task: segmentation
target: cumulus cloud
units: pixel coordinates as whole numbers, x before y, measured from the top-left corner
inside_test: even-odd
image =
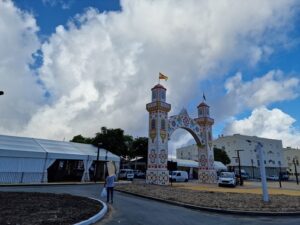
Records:
[[[289,100],[294,99],[299,96],[299,90],[300,79],[293,77],[285,77],[281,71],[272,70],[262,77],[254,79],[248,82],[243,82],[241,73],[237,73],[236,75],[228,79],[225,85],[229,98],[235,98],[237,102],[241,102],[251,109],[258,106],[267,105],[271,103],[285,100]]]
[[[33,54],[39,49],[40,44],[36,33],[39,29],[36,24],[35,18],[31,15],[16,8],[11,1],[6,1],[0,0],[0,74],[0,88],[5,94],[0,97],[0,129],[1,133],[9,133],[13,134],[27,126],[28,122],[32,115],[36,113],[38,108],[42,105],[44,92],[38,82],[38,78],[30,69],[30,64],[34,63]]]
[[[279,43],[286,43],[287,33],[293,23],[293,7],[296,1],[221,1],[200,1],[196,0],[184,1],[175,0],[153,1],[121,0],[122,11],[101,13],[94,9],[88,9],[85,13],[76,16],[66,25],[60,25],[47,41],[41,47],[43,63],[37,72],[40,80],[49,95],[44,105],[36,107],[24,125],[11,130],[17,133],[41,137],[58,139],[69,138],[80,133],[89,137],[99,130],[101,126],[120,127],[134,135],[147,135],[147,115],[145,104],[150,101],[150,90],[157,80],[158,71],[166,73],[170,78],[167,83],[168,93],[167,97],[173,108],[171,114],[177,114],[180,108],[199,93],[197,89],[199,82],[224,74],[236,63],[254,65],[271,54]],[[32,48],[24,54],[29,58],[36,49]],[[30,101],[35,104],[39,103],[40,94],[36,94],[37,98]],[[37,40],[32,30],[33,40]],[[23,60],[23,65],[26,66],[28,62]],[[25,14],[33,21],[32,16]]]
[[[244,119],[234,121],[229,125],[225,129],[225,134],[232,134],[237,133],[246,135],[263,137],[267,138],[276,139],[282,140],[284,146],[300,147],[300,131],[295,129],[293,126],[295,119],[281,110],[277,108],[270,110],[265,107],[261,107],[256,109],[255,109],[249,117]]]
[[[239,72],[235,75],[227,79],[225,83],[226,94],[218,99],[218,101],[213,104],[222,109],[222,110],[216,112],[215,115],[219,121],[224,119],[240,113],[246,110],[251,110],[255,108],[263,106],[267,106],[273,103],[283,101],[296,99],[299,95],[300,91],[300,79],[294,76],[284,74],[281,70],[272,70],[260,77],[256,77],[253,79],[248,81],[244,81],[241,73]]]

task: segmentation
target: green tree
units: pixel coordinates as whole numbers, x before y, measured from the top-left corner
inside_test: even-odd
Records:
[[[144,137],[138,137],[133,140],[132,146],[130,150],[130,157],[133,158],[138,157],[142,157],[146,160],[147,160],[148,150],[148,138]]]
[[[69,141],[71,142],[82,143],[87,144],[91,144],[93,140],[92,138],[88,138],[84,137],[80,134],[81,135],[74,136],[72,140]]]
[[[215,161],[219,161],[223,163],[225,165],[230,164],[231,161],[227,154],[225,150],[217,148],[212,149],[214,150],[214,159]]]
[[[128,154],[130,146],[133,140],[132,141],[132,137],[128,135],[124,135],[124,131],[123,130],[119,128],[115,129],[107,129],[106,127],[102,127],[100,133],[96,133],[96,137],[93,139],[92,144],[97,147],[99,143],[101,147],[108,150],[114,154],[118,155],[119,156],[126,157]]]

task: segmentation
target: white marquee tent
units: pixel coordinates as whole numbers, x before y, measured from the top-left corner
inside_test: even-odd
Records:
[[[193,160],[177,159],[173,159],[173,161],[177,162],[177,166],[184,167],[193,168],[197,168],[199,167],[199,163]],[[226,172],[227,168],[222,162],[218,161],[214,161],[214,169],[217,171],[221,170],[225,170]]]
[[[82,160],[84,164],[84,171],[81,181],[90,181],[89,173],[89,169],[94,161],[97,160],[97,153],[98,149],[93,145],[51,140],[12,136],[0,135],[0,183],[36,183],[47,182],[47,169],[57,160]],[[104,149],[100,148],[99,155],[99,160],[102,161],[106,160],[115,162],[117,172],[119,169],[120,157],[111,153]]]

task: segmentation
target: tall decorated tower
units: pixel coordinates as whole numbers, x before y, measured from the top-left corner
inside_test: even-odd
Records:
[[[168,131],[167,133],[168,125],[168,113],[171,109],[171,105],[166,102],[166,88],[161,85],[162,84],[157,84],[151,89],[152,93],[152,101],[146,105],[146,108],[149,113],[149,126],[148,149],[148,162],[146,178],[147,183],[163,185],[167,185],[169,182],[169,174],[167,169],[168,153]]]
[[[203,102],[199,104],[198,108],[197,106],[198,112],[198,116],[199,117],[194,120],[200,125],[201,131],[201,135],[203,139],[204,143],[204,145],[198,147],[199,161],[199,163],[198,180],[203,183],[214,183],[217,181],[216,172],[213,167],[214,161],[214,154],[212,146],[212,126],[214,123],[214,119],[211,118],[209,112],[209,107],[205,102],[205,98],[203,95]]]

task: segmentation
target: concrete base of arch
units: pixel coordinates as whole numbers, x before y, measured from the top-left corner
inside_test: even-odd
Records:
[[[215,170],[208,170],[202,169],[198,169],[198,182],[201,183],[217,183],[217,175]]]
[[[161,170],[152,170],[148,169],[146,172],[146,183],[149,184],[164,185],[168,185],[169,183],[169,171],[165,169]]]

